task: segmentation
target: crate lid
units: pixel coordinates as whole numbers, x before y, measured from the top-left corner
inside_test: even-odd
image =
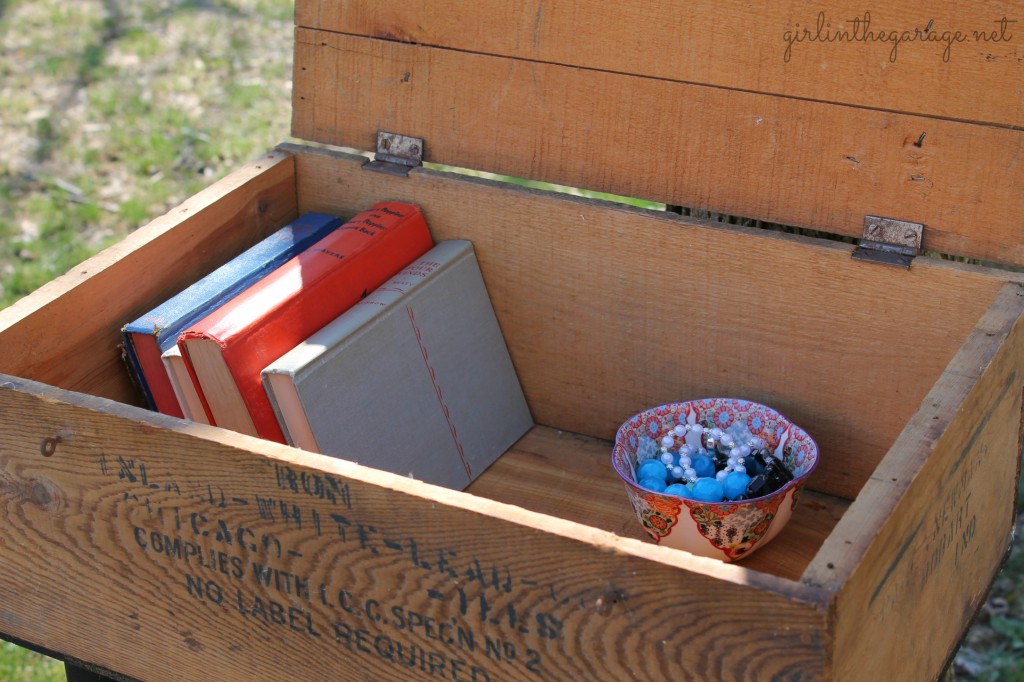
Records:
[[[424,160],[540,180],[856,237],[860,237],[868,214],[925,224],[924,249],[1002,263],[1024,263],[1024,1],[973,3],[939,0],[924,7],[907,1],[877,4],[836,0],[825,9],[792,0],[753,6],[742,0],[696,0],[686,3],[579,0],[558,3],[535,0],[472,3],[438,0],[297,0],[293,135],[327,144],[372,149],[379,130],[424,138]]]

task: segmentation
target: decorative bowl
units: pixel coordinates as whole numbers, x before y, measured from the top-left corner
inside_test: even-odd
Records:
[[[691,401],[665,404],[642,411],[623,423],[616,433],[612,456],[613,466],[625,484],[629,498],[637,517],[645,530],[655,542],[698,555],[729,561],[745,558],[774,538],[790,519],[801,490],[817,464],[819,451],[816,443],[804,430],[770,407],[742,399],[709,398]],[[745,423],[751,434],[764,442],[769,453],[783,462],[793,478],[769,494],[735,501],[705,502],[678,495],[655,491],[641,486],[636,479],[638,450],[647,437],[658,441],[678,424],[700,431],[695,427],[728,429],[736,422]],[[687,442],[701,442],[699,433],[686,435]]]

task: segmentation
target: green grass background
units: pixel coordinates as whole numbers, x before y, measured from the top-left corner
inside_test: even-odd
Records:
[[[279,142],[289,140],[293,1],[283,0],[0,0],[0,309],[11,304]],[[1024,559],[1015,551],[957,658],[957,680],[1024,680],[1024,585]],[[63,665],[8,643],[0,643],[0,682],[37,682],[63,679]]]
[[[288,138],[290,107],[292,0],[77,0],[73,3],[50,0],[0,0],[0,234],[0,307],[8,305],[275,144]]]
[[[7,682],[62,682],[66,679],[63,664],[12,644],[5,642],[0,642],[0,680]]]

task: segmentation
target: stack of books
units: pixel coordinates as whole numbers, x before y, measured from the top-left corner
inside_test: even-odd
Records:
[[[150,409],[346,459],[451,488],[463,489],[532,426],[532,419],[496,318],[471,243],[458,239],[434,244],[422,212],[415,204],[383,201],[344,223],[337,217],[310,212],[275,233],[123,328],[125,357]]]

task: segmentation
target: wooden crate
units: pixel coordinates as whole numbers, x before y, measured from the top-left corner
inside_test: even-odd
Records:
[[[364,155],[283,144],[0,314],[0,633],[119,676],[150,680],[220,679],[459,680],[913,680],[934,678],[943,670],[1007,552],[1013,524],[1024,382],[1024,279],[1008,271],[919,256],[908,270],[853,260],[847,243],[706,221],[419,168],[403,178],[364,169]],[[903,1],[870,11],[842,0],[818,17],[796,1],[753,10],[745,3],[486,3],[298,0],[293,105],[295,135],[322,143],[369,149],[381,129],[425,138],[426,160],[557,182],[846,235],[860,235],[866,213],[925,223],[924,248],[1009,264],[1024,263],[1024,193],[1021,1],[990,8],[941,0],[925,16]],[[370,468],[146,411],[130,385],[117,350],[119,326],[294,217],[309,209],[351,214],[384,197],[421,203],[435,239],[472,239],[537,426],[465,492],[449,491]],[[609,461],[611,436],[625,417],[657,403],[712,395],[744,397],[772,405],[806,428],[822,445],[820,465],[790,524],[773,543],[740,564],[727,565],[655,545],[643,537]],[[793,40],[854,23],[866,28],[917,31],[917,41]],[[971,38],[946,44],[926,37],[958,29]]]

